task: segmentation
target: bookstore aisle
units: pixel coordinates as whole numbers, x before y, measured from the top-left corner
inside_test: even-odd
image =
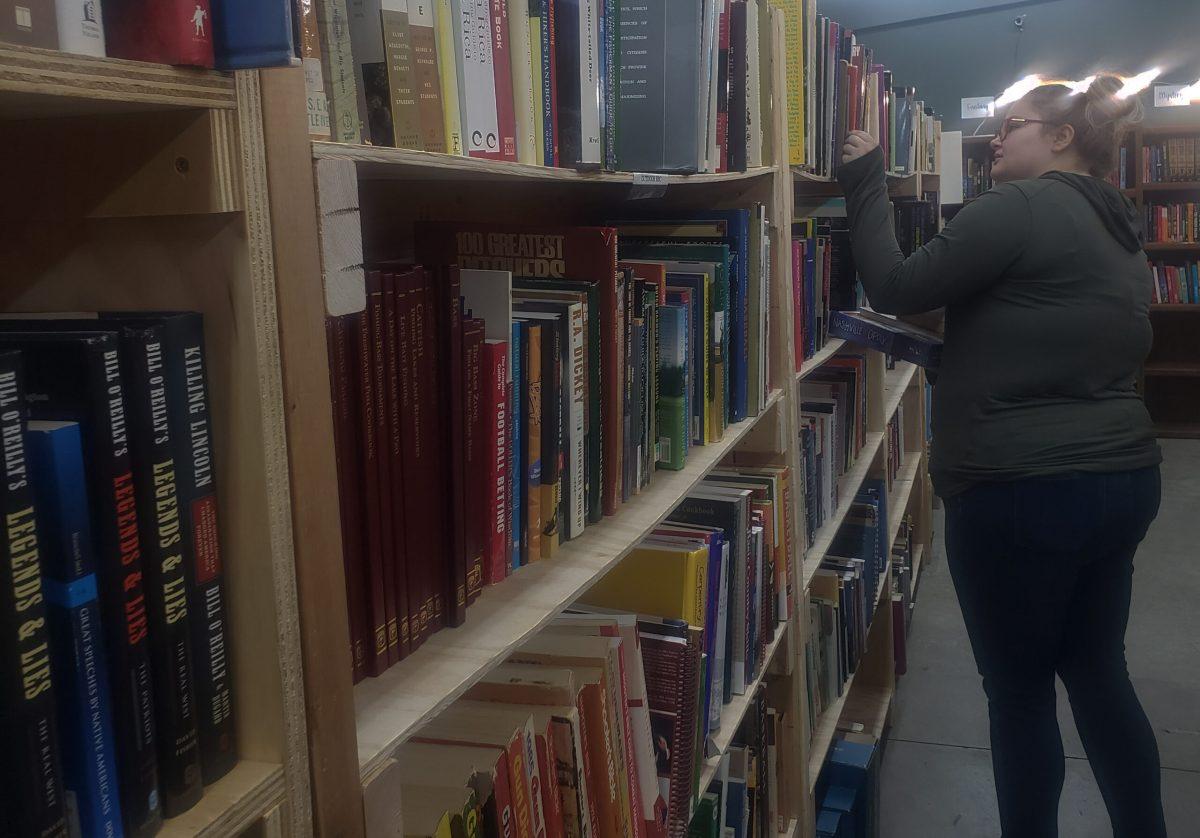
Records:
[[[907,675],[899,681],[892,728],[882,765],[880,838],[983,838],[1000,834],[992,780],[986,708],[945,559],[941,513],[937,513],[933,557],[923,571],[909,638]],[[1163,506],[1137,558],[1131,622],[1127,638],[1127,653],[1132,678],[1156,733],[1161,754],[1164,805],[1170,835],[1191,835],[1200,819],[1200,708],[1194,700],[1200,685],[1200,616],[1191,604],[1200,592],[1200,566],[1195,562],[1194,513],[1200,494],[1200,442],[1164,439]],[[1061,838],[1094,838],[1111,835],[1107,814],[1082,749],[1061,684],[1059,686],[1059,717],[1068,761],[1059,821]]]

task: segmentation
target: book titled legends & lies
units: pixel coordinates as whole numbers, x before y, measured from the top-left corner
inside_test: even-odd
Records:
[[[3,494],[3,569],[0,575],[0,742],[4,757],[0,762],[5,791],[0,797],[0,808],[6,832],[24,838],[64,838],[68,835],[60,767],[51,665],[50,642],[42,584],[35,515],[23,440],[19,352],[0,352],[0,437],[4,451],[0,463],[0,490]]]

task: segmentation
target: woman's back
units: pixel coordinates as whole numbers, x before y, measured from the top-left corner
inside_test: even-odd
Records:
[[[1004,264],[979,265],[981,272],[995,273],[995,279],[947,308],[944,359],[934,397],[934,443],[931,467],[940,492],[950,496],[977,482],[1075,472],[1106,472],[1145,467],[1161,461],[1150,419],[1134,388],[1138,371],[1151,346],[1152,334],[1148,313],[1152,278],[1135,232],[1136,212],[1113,186],[1095,177],[1051,172],[1041,178],[1004,183],[961,211],[944,235],[969,242],[991,237],[986,259]]]

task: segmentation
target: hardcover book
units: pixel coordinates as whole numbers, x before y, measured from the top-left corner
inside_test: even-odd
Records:
[[[320,57],[325,91],[328,98],[330,127],[333,139],[338,142],[357,143],[362,141],[358,91],[360,83],[356,81],[356,71],[350,32],[349,15],[345,0],[316,0],[317,23],[321,44]]]
[[[121,338],[122,376],[129,382],[131,442],[141,541],[151,618],[150,635],[153,667],[160,783],[164,815],[170,818],[191,808],[202,797],[202,785],[192,639],[184,542],[179,530],[180,510],[177,451],[172,439],[167,401],[165,331],[161,324],[123,325]]]
[[[58,49],[64,52],[104,57],[106,53],[100,0],[56,0],[56,13],[58,32]],[[19,7],[25,9],[27,14],[30,5],[22,0]],[[0,9],[0,16],[6,16],[4,11]]]
[[[218,69],[233,70],[288,66],[294,61],[295,53],[291,0],[210,0],[213,16],[213,43],[215,62]]]
[[[108,55],[112,57],[169,64],[210,68],[214,66],[213,24],[209,0],[104,0],[105,45]]]
[[[4,755],[0,768],[6,791],[0,798],[5,827],[20,838],[64,838],[68,835],[59,754],[54,688],[51,672],[50,633],[47,627],[35,512],[22,425],[21,353],[4,351],[0,355],[0,437],[4,442],[4,455],[0,462],[4,507],[3,549],[5,572],[0,575],[0,628],[4,632],[0,652],[0,743]]]
[[[347,0],[347,5],[360,124],[364,142],[381,146],[393,145],[395,129],[392,117],[390,92],[388,82],[388,64],[383,36],[381,0]]]
[[[456,150],[448,146],[441,84],[439,77],[439,49],[435,21],[435,0],[408,0],[408,21],[414,71],[415,94],[417,98],[421,136],[421,148],[426,151],[440,153],[461,153],[461,142]]]
[[[292,0],[295,18],[297,50],[305,76],[309,135],[317,139],[327,139],[331,138],[330,121],[330,109],[326,88],[325,74],[322,68],[323,49],[321,43],[316,0]]]
[[[56,6],[56,0],[1,0],[0,5],[0,42],[10,43],[47,49],[58,49],[59,45]]]
[[[68,815],[73,829],[85,835],[114,835],[122,832],[107,666],[102,639],[80,428],[78,423],[31,421],[27,427],[28,456],[37,507],[38,535],[45,575],[43,582],[49,620],[59,727],[63,749],[63,784],[69,800]]]
[[[393,145],[398,148],[423,149],[421,115],[417,89],[416,71],[410,25],[409,0],[381,0],[381,18],[393,134]]]

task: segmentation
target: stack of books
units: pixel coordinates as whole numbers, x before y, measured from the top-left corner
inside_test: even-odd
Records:
[[[1142,146],[1142,183],[1193,182],[1200,180],[1200,155],[1197,151],[1197,138],[1193,136],[1171,138],[1159,143]]]
[[[829,337],[831,310],[858,308],[861,294],[851,248],[848,224],[845,218],[810,217],[798,219],[793,223],[791,245],[792,287],[795,363],[798,368],[824,346]]]
[[[769,109],[769,75],[772,59],[769,6],[759,0],[712,0],[682,5],[658,1],[632,6],[563,0],[515,3],[504,0],[317,0],[301,7],[301,58],[320,70],[309,75],[310,125],[314,135],[333,139],[530,164],[575,168],[677,173],[741,171],[770,159],[763,128]]]
[[[201,314],[164,312],[10,316],[0,321],[0,428],[4,443],[5,563],[12,566],[0,586],[6,641],[0,645],[4,762],[15,811],[8,812],[5,828],[17,834],[66,835],[68,820],[85,835],[153,835],[164,821],[191,808],[237,762],[217,501],[215,466]]]
[[[938,223],[939,203],[935,194],[924,199],[898,200],[893,203],[895,236],[904,256],[909,256],[918,248],[930,241],[939,231]]]
[[[1153,279],[1153,303],[1182,303],[1195,304],[1200,303],[1200,262],[1193,261],[1178,265],[1170,265],[1160,262],[1151,264]]]
[[[764,685],[754,683],[765,666],[765,652],[789,604],[792,502],[789,469],[766,463],[718,470],[639,546],[563,614],[519,649],[395,752],[405,787],[402,802],[406,835],[441,835],[482,810],[482,835],[505,836],[508,822],[529,834],[679,836],[717,816],[711,807],[744,825],[752,812],[765,819],[753,834],[767,835],[779,808],[766,805],[771,782],[766,744],[775,742],[781,717],[767,705]],[[751,706],[719,764],[713,789],[700,790],[701,769],[711,750],[711,736],[721,728],[723,706],[751,690]],[[716,802],[700,791],[728,797]],[[756,808],[748,795],[762,796]],[[760,782],[748,784],[747,771]]]
[[[975,198],[992,188],[993,184],[991,175],[992,157],[990,147],[982,157],[969,156],[964,160],[965,168],[963,179],[963,199],[971,199]]]
[[[420,265],[384,264],[367,269],[367,311],[329,319],[335,429],[355,678],[378,674],[417,648],[435,631],[464,622],[467,607],[487,584],[496,584],[529,563],[552,559],[559,548],[648,488],[657,469],[683,469],[692,447],[720,442],[728,426],[764,410],[770,373],[765,314],[769,275],[768,226],[760,205],[670,218],[621,220],[604,227],[533,228],[446,223],[421,224],[416,235]]]
[[[863,835],[874,836],[879,835],[880,790],[880,760],[878,742],[871,734],[846,733],[835,739],[818,781],[815,796],[818,806],[816,818],[816,838],[844,838]]]
[[[939,171],[941,122],[923,102],[916,98],[916,89],[895,84],[890,70],[875,62],[873,51],[857,41],[854,31],[816,12],[816,0],[786,0],[780,5],[785,16],[787,36],[788,120],[790,165],[802,167],[819,176],[832,177],[839,169],[845,136],[852,130],[864,130],[879,140],[888,172],[896,174]]]

